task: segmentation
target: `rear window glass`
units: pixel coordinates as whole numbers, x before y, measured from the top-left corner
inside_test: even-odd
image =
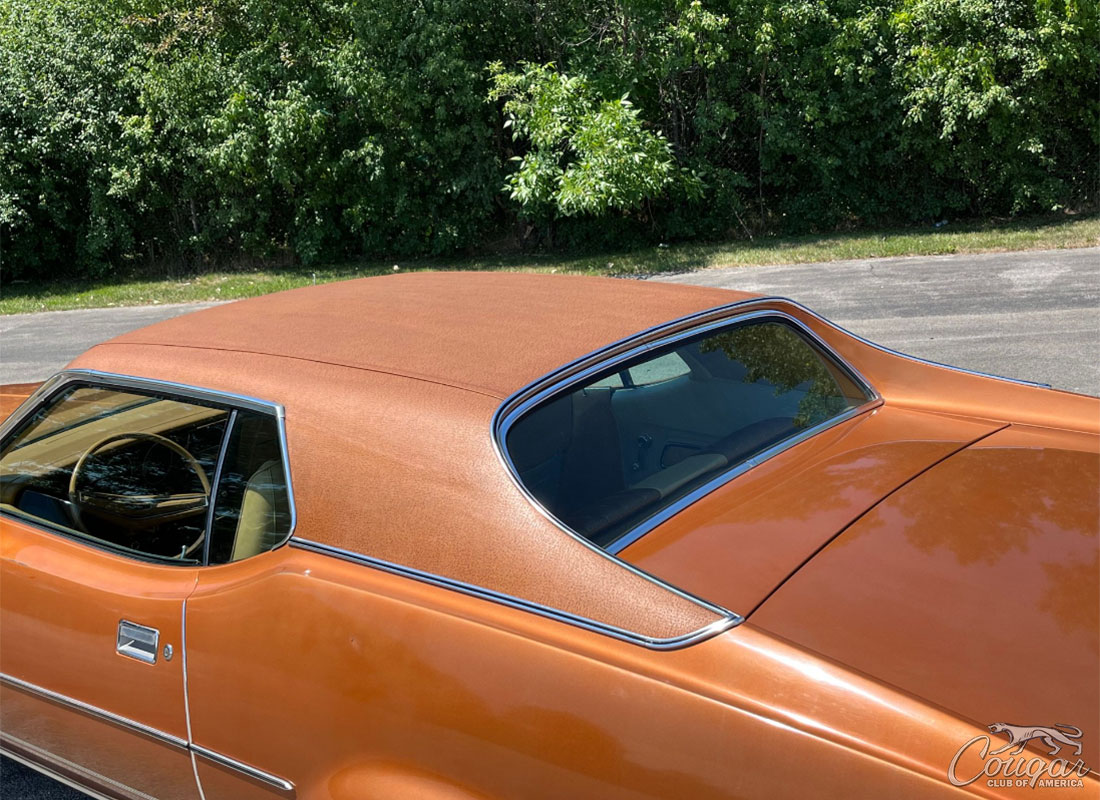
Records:
[[[778,318],[763,318],[696,335],[620,364],[546,400],[513,423],[506,434],[506,448],[521,482],[537,501],[565,525],[603,547],[613,546],[619,538],[663,509],[726,472],[773,447],[866,403],[872,397],[846,370],[789,323]]]

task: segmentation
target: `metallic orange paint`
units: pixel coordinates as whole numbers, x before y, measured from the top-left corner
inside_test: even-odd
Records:
[[[0,517],[0,633],[0,672],[178,738],[183,744],[187,740],[181,658],[149,664],[119,655],[115,650],[119,620],[128,619],[160,629],[160,642],[180,650],[183,600],[195,588],[196,572],[133,561],[89,547],[7,517]],[[198,797],[186,748],[171,745],[5,683],[0,704],[0,738],[24,747],[32,747],[149,795],[167,800],[191,800]]]
[[[1085,731],[1083,758],[1088,764],[1100,764],[1100,574],[1097,509],[1100,486],[1100,454],[1095,436],[1011,425],[921,475],[873,509],[832,542],[753,615],[753,623],[847,664],[858,666],[889,683],[954,710],[979,723],[1035,721],[1071,723]]]
[[[77,365],[187,382],[284,403],[299,516],[296,537],[367,547],[483,580],[510,591],[662,630],[684,625],[686,613],[648,582],[626,580],[528,507],[493,457],[488,430],[495,396],[583,351],[594,339],[650,323],[724,301],[781,310],[799,319],[858,369],[883,396],[880,406],[783,452],[692,505],[623,552],[626,559],[672,583],[750,616],[739,626],[682,650],[656,651],[459,592],[290,545],[240,562],[208,567],[166,567],[131,561],[6,517],[0,518],[2,747],[114,797],[158,796],[209,800],[425,798],[803,798],[1096,797],[1100,788],[1094,772],[1076,789],[947,782],[951,759],[990,722],[1071,723],[1085,729],[1086,761],[1097,762],[1097,542],[1100,400],[952,371],[882,351],[787,301],[616,282],[514,277],[384,279],[396,318],[424,336],[387,334],[385,354],[374,359],[367,339],[340,342],[342,364],[322,363],[325,337],[346,334],[331,302],[350,307],[372,284],[310,290],[201,313],[90,351]],[[119,618],[156,625],[177,656],[149,666],[114,653]],[[254,352],[266,329],[290,324],[296,302],[306,303],[301,342],[287,329],[279,340],[298,355]],[[416,292],[429,294],[426,308],[450,308],[471,326],[433,352],[451,320],[416,308]],[[595,334],[571,317],[567,297],[591,314],[608,312]],[[451,461],[452,475],[439,472],[422,440],[426,432]],[[82,711],[18,685],[21,680],[96,709]],[[537,306],[540,328],[524,329],[519,297]],[[283,789],[247,773],[249,766],[294,785]],[[418,375],[392,373],[411,349]],[[958,772],[974,775],[983,765],[968,751]],[[480,363],[488,352],[499,360],[519,345],[516,363]],[[476,313],[466,308],[471,290],[484,298]],[[132,724],[113,724],[99,711],[126,717]]]

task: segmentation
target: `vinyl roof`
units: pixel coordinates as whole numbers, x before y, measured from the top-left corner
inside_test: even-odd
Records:
[[[688,314],[753,296],[741,292],[619,279],[507,273],[434,272],[366,278],[294,290],[218,306],[146,327],[112,340],[111,344],[145,344],[271,355],[406,376],[502,398],[561,365],[632,334]]]

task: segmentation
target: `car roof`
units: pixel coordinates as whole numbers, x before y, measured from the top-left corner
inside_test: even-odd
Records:
[[[616,341],[683,316],[749,298],[741,293],[646,282],[571,276],[504,273],[416,273],[364,279],[300,289],[210,308],[140,329],[94,347],[70,366],[251,396],[282,405],[298,522],[293,537],[499,594],[634,636],[673,641],[730,621],[732,616],[679,593],[560,529],[525,498],[494,451],[490,422],[502,399],[565,364]]]
[[[353,280],[299,289],[227,304],[181,316],[117,337],[110,344],[144,344],[268,355],[387,373],[442,384],[503,398],[560,366],[611,343],[651,327],[699,311],[753,297],[746,293],[635,280],[517,273],[423,272]]]
[[[72,367],[253,396],[283,406],[288,454],[297,512],[296,540],[333,548],[444,581],[497,593],[520,604],[568,614],[603,628],[673,644],[732,622],[731,614],[671,590],[664,571],[646,574],[556,526],[523,495],[495,449],[491,420],[506,397],[562,365],[639,331],[703,310],[747,299],[745,294],[648,282],[550,275],[439,273],[389,276],[309,288],[216,307],[142,329],[93,348],[73,362]],[[844,334],[790,301],[762,299],[744,306],[790,314],[828,342],[893,403],[978,417],[1095,428],[1095,401],[919,364]],[[783,546],[764,524],[761,558],[802,563],[807,536],[836,534],[813,513],[791,531],[792,547]],[[730,557],[739,540],[718,536],[692,556],[730,567],[729,579],[759,569],[760,559]],[[673,536],[708,521],[702,506],[673,525]],[[731,484],[710,496],[714,502],[738,503],[742,490]],[[765,467],[759,480],[788,479]],[[802,483],[805,473],[798,471],[788,478]]]

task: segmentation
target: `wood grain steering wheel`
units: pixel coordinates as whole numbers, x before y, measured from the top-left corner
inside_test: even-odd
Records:
[[[72,471],[68,488],[68,497],[76,524],[87,532],[81,515],[87,510],[100,519],[134,529],[148,522],[160,523],[182,519],[205,512],[208,508],[211,489],[210,483],[204,469],[190,452],[176,442],[158,434],[136,431],[112,434],[94,443],[81,455]],[[182,458],[199,480],[202,491],[170,494],[126,494],[80,489],[79,483],[89,459],[112,443],[128,440],[146,441],[165,447]],[[196,550],[204,542],[205,528],[195,541],[186,547],[174,558],[184,558]]]

